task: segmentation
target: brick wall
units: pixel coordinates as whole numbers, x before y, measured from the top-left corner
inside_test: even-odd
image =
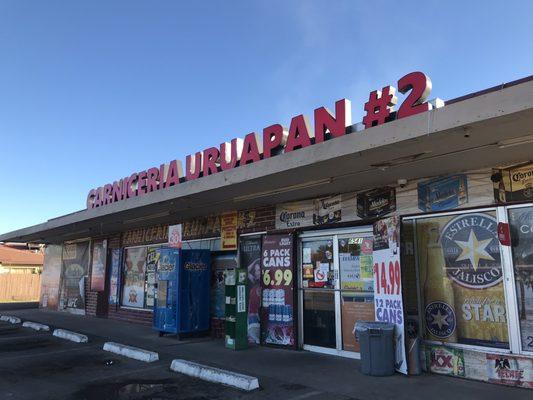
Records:
[[[153,313],[150,311],[137,310],[120,308],[120,306],[115,307],[111,306],[108,311],[108,318],[111,319],[125,321],[150,326],[152,325]]]

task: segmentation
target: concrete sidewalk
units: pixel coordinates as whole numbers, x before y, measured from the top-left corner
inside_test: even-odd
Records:
[[[445,400],[480,399],[487,400],[507,398],[519,399],[531,399],[533,391],[429,374],[407,377],[397,374],[391,377],[378,378],[362,375],[359,371],[359,362],[355,360],[303,351],[295,351],[255,346],[243,351],[233,351],[225,349],[223,341],[204,338],[179,341],[172,336],[159,337],[157,332],[148,327],[117,321],[99,318],[78,316],[65,313],[31,309],[9,311],[9,315],[17,316],[23,319],[43,323],[55,328],[63,328],[88,335],[90,342],[113,341],[159,352],[161,362],[170,364],[172,359],[177,358],[193,361],[258,377],[261,384],[262,378],[270,382],[275,381],[284,386],[306,386],[335,397],[346,397],[354,399],[380,399],[409,400],[416,399]]]

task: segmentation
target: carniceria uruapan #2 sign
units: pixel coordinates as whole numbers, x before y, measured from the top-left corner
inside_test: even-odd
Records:
[[[395,327],[394,337],[395,357],[395,367],[398,372],[407,374],[404,327],[404,314],[402,296],[402,287],[400,257],[400,220],[396,215],[388,218],[376,221],[373,226],[374,236],[373,252],[374,292],[375,320],[381,322],[393,323]]]
[[[352,124],[351,111],[351,102],[347,99],[340,99],[335,104],[335,113],[331,112],[325,107],[319,107],[313,111],[314,124],[310,124],[308,119],[302,114],[292,117],[288,129],[280,124],[274,124],[264,128],[261,136],[255,132],[248,133],[243,139],[236,138],[185,157],[185,171],[180,160],[175,160],[139,172],[135,172],[118,180],[90,190],[87,196],[86,205],[89,210],[172,187],[181,183],[201,178],[248,164],[256,163],[268,158],[291,152],[349,134]],[[398,101],[395,87],[389,85],[370,93],[368,102],[363,107],[366,113],[362,121],[365,129],[399,119],[422,113],[443,105],[442,101],[430,103],[426,101],[431,91],[432,83],[428,76],[421,72],[411,72],[398,80],[398,92],[408,95],[395,112],[394,108]],[[330,218],[329,211],[327,215],[317,215],[323,220]],[[333,210],[331,218],[339,218]]]

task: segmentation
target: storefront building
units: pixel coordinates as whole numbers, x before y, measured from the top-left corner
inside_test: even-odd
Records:
[[[211,250],[211,335],[224,337],[224,270],[239,267],[248,271],[248,342],[314,351],[359,359],[359,345],[354,336],[354,322],[376,320],[395,323],[396,369],[402,373],[412,372],[417,364],[412,351],[416,338],[422,346],[423,367],[431,372],[533,389],[533,156],[533,76],[446,102],[437,99],[426,102],[432,84],[423,73],[411,73],[398,80],[398,90],[409,95],[399,106],[392,85],[371,93],[364,108],[368,113],[360,124],[351,124],[351,103],[344,99],[336,102],[334,112],[322,107],[314,110],[312,126],[302,114],[291,119],[289,130],[277,124],[265,128],[262,136],[254,133],[186,157],[184,169],[177,159],[90,190],[85,210],[0,236],[0,240],[47,243],[40,301],[42,307],[151,325],[156,295],[159,247],[179,244],[183,248]]]

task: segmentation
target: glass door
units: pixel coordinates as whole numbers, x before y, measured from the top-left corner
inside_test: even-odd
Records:
[[[313,233],[302,235],[299,248],[300,302],[301,319],[300,330],[304,349],[358,358],[359,346],[354,337],[354,325],[357,320],[374,320],[373,285],[372,235],[371,228],[333,231],[329,235]]]
[[[357,320],[374,321],[374,290],[373,267],[373,238],[369,233],[367,237],[359,234],[338,236],[338,255],[340,275],[340,305],[342,337],[342,350],[346,351],[359,352],[359,345],[354,336],[354,327]]]
[[[511,243],[511,247],[512,269],[514,277],[514,298],[516,306],[517,321],[513,330],[518,336],[516,341],[519,353],[528,354],[533,354],[533,206],[529,205],[510,208],[507,210],[510,229]]]
[[[336,349],[336,322],[335,290],[337,285],[334,261],[333,236],[301,241],[301,264],[303,311],[303,333],[304,345],[308,345]]]

